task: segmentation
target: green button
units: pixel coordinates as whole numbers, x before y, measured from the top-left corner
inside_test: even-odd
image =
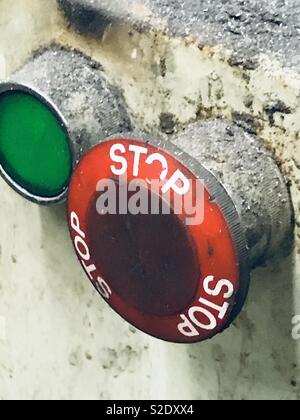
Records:
[[[72,170],[72,156],[68,136],[58,116],[43,102],[36,97],[26,92],[20,91],[10,91],[0,94],[0,163],[2,168],[17,186],[35,196],[45,198],[55,198],[64,192],[68,186]]]

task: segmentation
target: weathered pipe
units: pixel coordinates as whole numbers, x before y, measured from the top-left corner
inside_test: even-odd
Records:
[[[145,5],[138,0],[124,0],[120,1],[104,0],[95,0],[91,2],[88,0],[57,0],[58,4],[64,15],[74,30],[84,35],[95,37],[100,37],[104,35],[105,31],[111,24],[118,23],[135,27],[140,30],[151,29],[150,20],[152,15],[151,11],[146,9]]]
[[[96,13],[92,5],[85,3],[82,4],[82,2],[77,3],[71,0],[57,0],[59,5],[63,12],[65,16],[76,31],[82,34],[87,34],[95,37],[101,37],[104,33],[108,26],[113,22],[112,18],[103,14]]]
[[[192,125],[187,129],[177,134],[171,138],[172,143],[200,162],[215,175],[217,179],[225,188],[232,200],[238,212],[245,235],[249,251],[250,266],[253,268],[264,263],[268,259],[282,253],[286,253],[290,249],[293,227],[294,214],[291,199],[286,180],[282,175],[274,159],[256,136],[249,134],[236,124],[230,124],[224,120],[218,119],[210,121],[206,121]]]

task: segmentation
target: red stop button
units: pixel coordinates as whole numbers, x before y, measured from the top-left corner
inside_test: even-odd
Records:
[[[201,341],[212,337],[229,326],[241,310],[247,294],[249,279],[249,272],[247,260],[247,248],[237,212],[232,201],[218,180],[197,161],[183,153],[172,144],[147,139],[127,138],[121,137],[105,140],[88,152],[76,168],[69,187],[68,214],[71,236],[79,259],[91,282],[110,306],[135,327],[155,337],[174,342],[189,343]]]

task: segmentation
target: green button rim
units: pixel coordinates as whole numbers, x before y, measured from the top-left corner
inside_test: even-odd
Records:
[[[50,111],[54,114],[65,133],[69,141],[70,152],[72,157],[72,168],[74,171],[75,165],[75,152],[74,148],[67,125],[67,123],[65,119],[51,99],[36,89],[28,85],[12,82],[0,83],[0,95],[12,92],[17,92],[26,93],[33,96],[42,103],[47,106]],[[0,162],[0,175],[13,190],[28,200],[37,204],[46,205],[60,203],[66,201],[69,187],[67,186],[58,196],[44,197],[33,194],[21,186],[5,171]]]

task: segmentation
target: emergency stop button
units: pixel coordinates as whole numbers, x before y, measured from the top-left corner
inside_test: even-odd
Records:
[[[247,247],[238,214],[232,201],[219,181],[195,159],[184,153],[171,143],[123,135],[107,139],[90,150],[81,161],[73,174],[69,188],[68,213],[71,236],[79,259],[92,284],[115,311],[137,328],[155,337],[172,342],[191,343],[208,339],[227,328],[239,313],[245,301],[249,282],[249,273]]]

